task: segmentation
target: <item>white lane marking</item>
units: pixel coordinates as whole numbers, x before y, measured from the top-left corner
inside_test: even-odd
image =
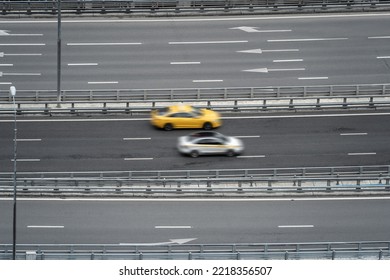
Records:
[[[3,56],[42,56],[42,53],[19,53],[21,54],[13,53],[14,54],[8,53],[3,53]]]
[[[68,63],[68,66],[96,66],[99,64],[97,63]]]
[[[136,45],[142,45],[142,43],[140,42],[131,42],[113,43],[106,43],[98,42],[96,43],[67,43],[68,46],[119,46]]]
[[[249,33],[258,32],[266,33],[281,32],[290,32],[293,30],[260,30],[256,29],[259,27],[239,26],[241,27],[236,27],[230,28],[228,29],[235,30],[239,30],[244,31]]]
[[[390,56],[378,56],[377,59],[390,59]]]
[[[340,133],[340,136],[363,136],[368,135],[368,133]]]
[[[52,229],[61,229],[65,227],[62,225],[28,225],[27,228],[37,228]]]
[[[267,156],[263,155],[255,155],[249,156],[250,155],[246,156],[237,156],[237,158],[264,158]]]
[[[326,80],[329,78],[327,77],[298,77],[299,80]]]
[[[191,82],[196,83],[210,83],[219,82],[223,82],[223,80],[194,80]]]
[[[0,44],[0,46],[44,46],[47,44],[43,43],[4,43]]]
[[[144,138],[123,138],[124,141],[139,140],[151,140],[151,138],[150,137],[146,137]]]
[[[8,67],[12,67],[14,65],[12,64],[0,64],[0,66]]]
[[[260,68],[256,68],[258,69],[252,69],[242,70],[243,72],[247,72],[264,73],[275,72],[292,71],[305,71],[305,68],[292,68],[278,69]]]
[[[285,62],[301,62],[304,60],[302,59],[290,59],[282,60],[278,59],[280,60],[273,60],[274,63]]]
[[[279,225],[278,228],[314,228],[314,225]]]
[[[329,41],[344,40],[348,40],[348,38],[306,38],[302,39],[270,39],[266,41],[269,42],[304,42],[321,41]]]
[[[0,85],[12,85],[12,82],[0,82]]]
[[[390,36],[374,36],[372,37],[368,37],[368,39],[390,39]]]
[[[260,138],[260,135],[249,135],[245,136],[235,136],[233,137],[240,138]]]
[[[35,139],[18,139],[15,141],[20,142],[38,142],[43,140],[41,139],[37,139],[39,138]]]
[[[149,160],[153,160],[153,158],[124,158],[125,161],[138,161]]]
[[[16,159],[16,162],[38,162],[41,160],[39,159]],[[14,162],[14,159],[11,159],[11,162]]]
[[[190,229],[193,227],[191,226],[155,226],[156,229]]]
[[[88,82],[88,84],[117,84],[120,82],[116,81],[92,81]]]
[[[4,72],[0,74],[0,76],[41,76],[41,73],[4,73]]]
[[[197,44],[228,44],[243,43],[247,43],[250,41],[244,40],[241,40],[237,41],[190,41],[184,42],[186,41],[178,42],[169,42],[170,45],[180,45]]]
[[[367,152],[365,153],[348,153],[349,156],[361,156],[372,155],[376,155],[376,152]]]
[[[202,63],[200,62],[192,62],[190,61],[186,62],[182,61],[184,62],[170,62],[171,65],[198,65]]]

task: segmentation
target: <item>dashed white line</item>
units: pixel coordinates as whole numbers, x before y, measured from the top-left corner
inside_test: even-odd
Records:
[[[11,67],[14,65],[12,64],[0,64],[0,66],[7,67]]]
[[[65,227],[62,225],[28,225],[27,228],[37,228],[52,229],[61,229]]]
[[[0,76],[41,76],[41,73],[3,73],[5,72],[1,73],[0,71]]]
[[[236,41],[190,41],[184,42],[186,41],[178,42],[169,42],[170,45],[180,45],[197,44],[228,44],[243,43],[247,43],[250,41],[244,40],[240,40]]]
[[[361,153],[348,153],[349,156],[363,156],[372,155],[376,155],[376,152],[363,152]]]
[[[191,82],[196,83],[210,83],[219,82],[223,82],[223,80],[216,79],[214,80],[194,80]]]
[[[15,53],[3,53],[3,56],[42,56],[42,53],[19,53],[21,54]]]
[[[146,137],[144,138],[123,138],[124,141],[141,140],[151,140],[151,138],[150,137]]]
[[[314,225],[279,225],[278,228],[314,228]]]
[[[202,63],[200,62],[192,62],[190,61],[186,62],[182,61],[184,62],[170,62],[171,65],[198,65]]]
[[[363,136],[368,135],[368,133],[340,133],[340,136]]]
[[[41,139],[35,138],[37,139],[18,139],[15,141],[20,142],[38,142],[43,140]]]
[[[46,44],[44,43],[4,43],[0,44],[0,46],[46,46]]]
[[[119,46],[136,45],[142,45],[142,43],[140,42],[131,42],[113,43],[105,43],[97,42],[95,43],[67,43],[68,46]]]
[[[326,80],[329,78],[327,77],[298,77],[299,80]]]
[[[266,41],[269,42],[305,42],[322,41],[327,41],[344,40],[348,40],[348,38],[306,38],[302,39],[270,39]]]
[[[235,136],[233,137],[240,138],[260,138],[260,135],[248,135],[244,136]]]
[[[41,160],[39,159],[16,159],[16,162],[38,162]],[[11,159],[12,162],[14,162],[14,159]]]
[[[155,226],[156,229],[190,229],[193,227],[191,226]]]
[[[264,158],[267,156],[263,155],[255,155],[249,156],[250,155],[246,156],[237,156],[237,158]]]
[[[125,161],[138,161],[149,160],[153,160],[153,158],[124,158]]]
[[[95,82],[91,81],[87,83],[90,84],[117,84],[120,82],[116,81],[97,81]]]
[[[372,37],[368,37],[368,39],[390,39],[390,36],[374,36]]]
[[[273,60],[274,63],[285,62],[301,62],[304,60],[302,59],[294,59],[282,60],[278,59],[280,60]]]
[[[390,56],[378,56],[377,59],[390,59]]]
[[[68,63],[68,66],[96,66],[99,64],[97,63]]]

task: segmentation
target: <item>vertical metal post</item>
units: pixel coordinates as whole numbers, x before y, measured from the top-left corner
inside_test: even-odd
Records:
[[[13,166],[13,183],[14,187],[13,194],[13,251],[12,256],[13,260],[16,260],[16,216],[17,190],[16,185],[17,179],[16,181],[17,171],[17,128],[16,117],[17,113],[16,104],[15,100],[16,90],[14,86],[10,86],[10,93],[12,96],[14,108],[14,145]]]
[[[57,4],[58,24],[58,28],[57,49],[57,103],[58,101],[57,107],[60,107],[61,97],[61,44],[62,46],[61,39],[61,0],[57,0]]]

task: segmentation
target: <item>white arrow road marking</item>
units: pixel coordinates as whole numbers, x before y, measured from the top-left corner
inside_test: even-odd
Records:
[[[0,57],[4,57],[4,52],[0,52]]]
[[[158,246],[163,245],[180,244],[184,244],[192,241],[198,239],[196,238],[191,238],[189,239],[169,239],[171,240],[167,242],[151,243],[119,243],[119,245],[136,246]]]
[[[11,35],[7,32],[10,32],[7,30],[0,30],[0,36],[2,36]]]
[[[293,30],[258,30],[257,27],[242,26],[240,27],[229,28],[229,29],[234,30],[241,30],[250,33],[257,32],[261,32],[265,33],[266,32],[270,33],[275,32],[290,32]]]

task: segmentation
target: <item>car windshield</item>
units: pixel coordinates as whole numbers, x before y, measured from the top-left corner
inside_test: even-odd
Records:
[[[156,109],[157,114],[159,115],[163,115],[167,113],[168,111],[169,113],[169,107],[164,107],[162,108]]]
[[[200,109],[193,107],[193,110],[190,112],[192,113],[194,117],[198,117],[202,115],[202,111]]]

